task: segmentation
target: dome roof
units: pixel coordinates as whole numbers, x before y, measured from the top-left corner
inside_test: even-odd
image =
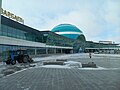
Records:
[[[75,26],[70,24],[62,24],[58,25],[51,30],[54,32],[63,32],[70,31],[77,32],[81,32],[82,34],[82,31]]]
[[[73,25],[69,24],[61,24],[59,25],[58,25],[51,30],[51,31],[63,36],[73,39],[77,39],[80,35],[84,36],[82,31],[80,29]]]

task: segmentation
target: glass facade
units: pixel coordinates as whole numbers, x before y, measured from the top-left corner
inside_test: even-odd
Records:
[[[52,32],[49,32],[47,39],[46,44],[54,46],[60,46],[69,47],[73,47],[74,40],[70,39],[60,35],[56,34]]]
[[[45,36],[39,31],[24,25],[9,19],[3,16],[2,15],[1,24],[2,22],[1,26],[0,35],[14,38],[26,40],[30,41],[39,42],[45,42],[44,38]]]
[[[9,50],[18,50],[22,49],[27,50],[28,54],[31,56],[39,55],[44,54],[51,54],[60,53],[64,53],[66,52],[62,52],[62,49],[50,48],[42,48],[28,47],[22,46],[8,45],[0,45],[0,61],[6,61],[8,58],[9,54]],[[35,53],[36,51],[36,55]]]
[[[9,26],[5,25],[2,24],[1,27],[0,34],[1,36],[5,36],[19,39],[27,40],[37,42],[43,42],[44,41],[43,38],[40,37],[33,33],[20,30],[20,29],[13,28]]]
[[[37,55],[44,54],[46,54],[46,48],[38,48],[37,51]]]
[[[2,15],[1,21],[2,25],[1,23],[0,36],[11,37],[11,38],[20,39],[28,41],[43,43],[47,45],[56,46],[67,46],[65,47],[71,46],[72,48],[73,41],[72,41],[69,39],[65,38],[62,36],[61,36],[49,31],[43,32],[39,31],[24,25],[14,21],[10,19],[3,16]],[[62,53],[62,49],[53,48],[41,47],[42,46],[38,47],[32,46],[33,47],[28,46],[24,46],[14,45],[14,44],[12,45],[0,44],[0,61],[6,61],[7,57],[8,59],[9,54],[9,50],[16,50],[23,49],[27,50],[29,55],[34,56],[32,55],[48,54],[58,53]],[[2,42],[4,40],[3,38]]]
[[[27,49],[27,47],[19,46],[6,45],[0,45],[0,61],[6,61],[9,55],[8,51],[11,50],[26,49]]]
[[[120,54],[120,46],[116,46],[119,44],[108,44],[100,43],[96,43],[91,41],[87,41],[85,44],[85,48],[89,48],[84,51],[87,52],[93,52],[104,53],[111,54],[109,53],[116,54]]]

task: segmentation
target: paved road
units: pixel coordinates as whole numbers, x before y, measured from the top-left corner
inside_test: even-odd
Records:
[[[59,69],[41,68],[33,68],[35,69],[30,69],[17,74],[6,77],[0,79],[0,90],[120,90],[120,70],[93,70],[95,71],[72,69]]]
[[[0,90],[120,90],[120,71],[119,67],[120,67],[119,59],[113,58],[111,59],[109,58],[110,61],[108,63],[108,59],[104,58],[100,58],[98,59],[94,57],[95,58],[90,59],[88,58],[84,58],[74,59],[77,61],[86,62],[91,60],[96,62],[97,63],[101,66],[105,66],[106,69],[108,66],[108,69],[102,70],[83,70],[75,68],[74,69],[70,69],[52,68],[42,68],[44,67],[33,68],[8,76],[1,78],[0,79]],[[119,68],[113,70],[109,68],[113,65],[117,65],[112,67],[113,68]]]
[[[106,56],[102,55],[104,56],[97,54],[99,55],[92,55],[92,56],[91,60],[88,56],[89,55],[83,55],[79,56],[79,54],[75,57],[79,57],[74,59],[74,56],[73,59],[69,59],[69,60],[78,61],[82,63],[95,62],[98,66],[106,68],[120,68],[120,54],[119,57],[111,56]]]

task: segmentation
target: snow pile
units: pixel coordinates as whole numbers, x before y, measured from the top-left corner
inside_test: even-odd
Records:
[[[3,69],[7,68],[6,67],[5,63],[4,62],[0,62],[0,78],[4,76],[3,72],[2,74]]]
[[[65,65],[72,68],[82,68],[82,66],[81,62],[72,61],[71,61],[64,62]]]
[[[82,64],[79,62],[72,61],[68,61],[63,63],[65,64],[63,65],[43,65],[39,67],[50,68],[82,68]]]
[[[44,65],[40,67],[49,68],[71,68],[65,65]]]
[[[99,66],[96,68],[78,68],[81,70],[106,70],[106,68],[100,67]]]

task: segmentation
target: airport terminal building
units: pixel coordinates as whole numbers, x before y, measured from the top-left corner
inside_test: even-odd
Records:
[[[12,50],[24,49],[28,50],[29,54],[32,55],[46,54],[61,53],[72,53],[73,48],[71,44],[72,40],[69,39],[60,35],[54,33],[49,31],[44,31],[42,32],[32,28],[20,23],[10,19],[6,17],[1,15],[1,22],[0,39],[0,49],[1,59],[5,58],[6,56],[7,58],[7,51]],[[63,41],[64,39],[64,43]]]
[[[85,35],[83,33],[80,29],[73,25],[69,24],[61,24],[55,27],[51,30],[45,31],[40,31],[25,25],[19,22],[23,22],[23,19],[15,16],[15,18],[8,17],[8,13],[10,16],[10,13],[2,9],[0,11],[2,12],[0,15],[1,22],[0,23],[0,61],[5,61],[8,56],[8,51],[11,50],[16,50],[23,49],[27,50],[30,55],[33,56],[44,54],[49,54],[68,53],[89,52],[112,53],[120,53],[120,48],[119,44],[107,43],[97,43],[90,41],[86,41]],[[4,15],[5,14],[7,15]],[[17,20],[14,20],[15,19]]]

